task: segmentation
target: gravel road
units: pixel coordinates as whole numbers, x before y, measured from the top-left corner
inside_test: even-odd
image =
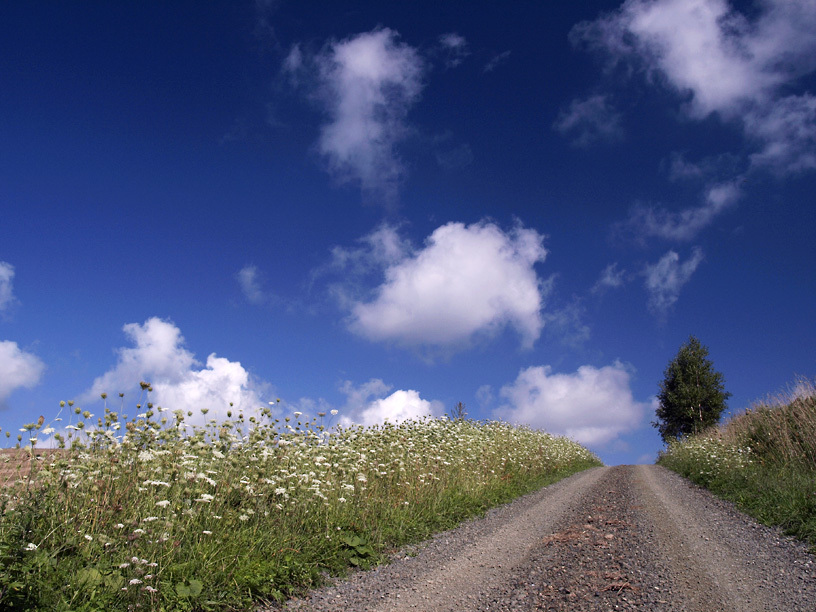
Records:
[[[803,545],[753,521],[729,505],[660,466],[619,466],[590,469],[519,499],[414,548],[395,555],[391,563],[310,593],[307,598],[289,601],[283,610],[306,612],[349,611],[393,612],[406,611],[440,612],[558,610],[585,611],[646,610],[706,612],[733,611],[816,612],[816,561]]]

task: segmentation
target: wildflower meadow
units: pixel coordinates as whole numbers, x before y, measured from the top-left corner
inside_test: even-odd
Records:
[[[155,408],[149,400],[150,384],[144,383],[136,417],[126,417],[124,401],[117,412],[106,405],[100,417],[67,402],[68,421],[29,423],[20,428],[18,450],[0,455],[6,464],[0,490],[0,608],[10,610],[114,611],[119,610],[247,610],[259,602],[279,601],[319,583],[324,576],[378,563],[403,544],[418,541],[500,503],[601,462],[594,455],[573,441],[505,423],[429,418],[366,428],[334,426],[336,411],[301,420],[301,413],[274,419],[275,407],[260,409],[255,416],[228,413],[228,420],[189,425],[203,416]],[[39,449],[47,439],[56,449]]]

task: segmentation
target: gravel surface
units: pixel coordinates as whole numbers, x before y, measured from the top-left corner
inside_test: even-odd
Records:
[[[731,506],[660,466],[621,466],[588,470],[529,495],[394,556],[391,564],[355,574],[346,580],[311,592],[308,597],[258,611],[286,610],[306,612],[347,611],[376,612],[418,610],[428,612],[562,610],[599,611],[632,610],[816,612],[816,562],[804,546],[754,522]]]

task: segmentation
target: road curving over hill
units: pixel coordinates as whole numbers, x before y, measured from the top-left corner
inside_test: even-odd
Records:
[[[400,611],[443,612],[557,610],[584,611],[645,610],[705,612],[728,611],[814,612],[816,608],[816,561],[805,546],[756,523],[727,504],[660,466],[618,466],[590,469],[524,497],[395,556],[392,563],[314,591],[305,598],[288,602],[284,609],[304,612],[345,611],[395,612]]]

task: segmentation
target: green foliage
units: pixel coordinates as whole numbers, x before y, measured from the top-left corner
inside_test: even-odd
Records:
[[[261,601],[280,601],[319,583],[324,572],[341,573],[353,567],[369,567],[396,547],[422,539],[457,522],[569,474],[601,463],[589,451],[566,439],[503,423],[428,419],[373,427],[327,428],[320,413],[315,421],[273,417],[270,408],[250,418],[238,413],[222,422],[155,407],[149,402],[150,384],[143,383],[138,417],[130,419],[107,408],[100,419],[68,403],[77,420],[66,424],[64,437],[42,422],[29,424],[29,448],[0,455],[0,529],[0,609],[98,612],[141,609],[166,611],[244,610]],[[38,454],[33,445],[53,435],[63,448]]]
[[[672,442],[659,458],[658,463],[734,502],[743,510],[766,524],[780,526],[788,533],[807,541],[816,551],[816,392],[812,385],[800,383],[794,395],[780,402],[759,404],[721,426],[679,442]]]
[[[708,349],[700,343],[696,337],[690,336],[689,340],[681,346],[677,354],[667,366],[658,396],[659,406],[656,411],[657,420],[651,424],[658,429],[664,442],[681,439],[686,436],[696,434],[717,423],[726,407],[726,400],[732,395],[724,391],[723,375],[715,370],[712,363],[708,358]]]
[[[347,547],[348,561],[353,565],[359,567],[368,567],[376,555],[376,551],[365,538],[355,534],[344,534],[340,537],[340,541]]]

